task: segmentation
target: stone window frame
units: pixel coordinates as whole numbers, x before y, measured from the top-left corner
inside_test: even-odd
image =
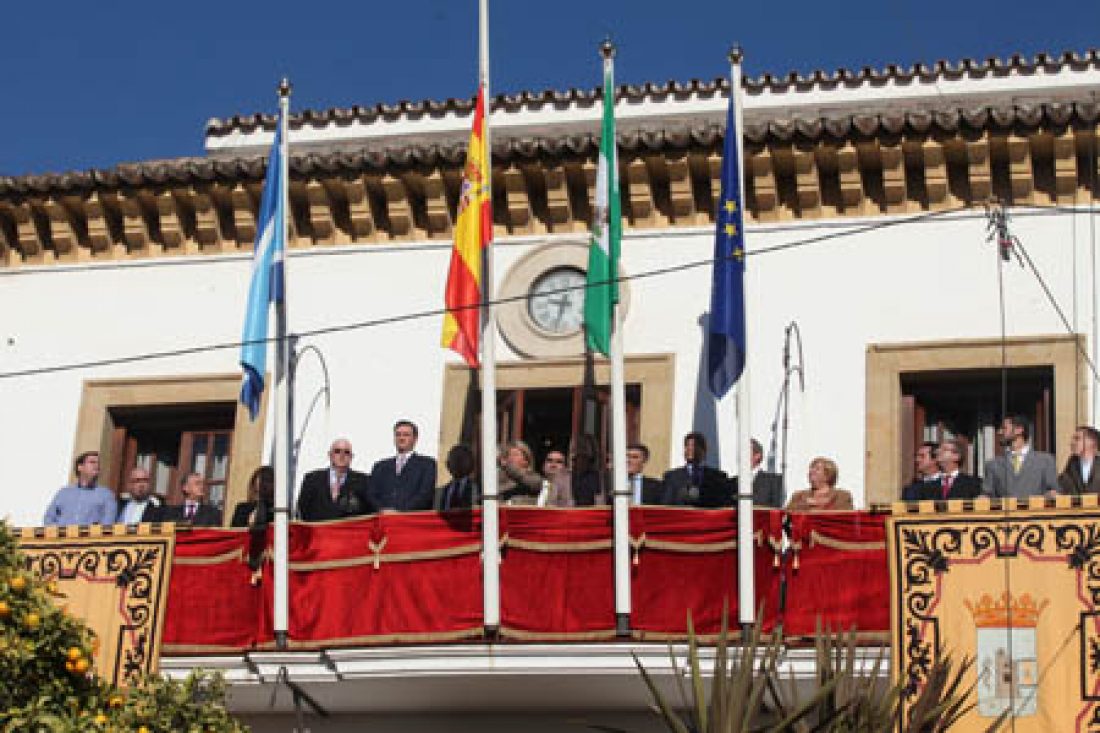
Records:
[[[252,473],[262,462],[264,433],[269,389],[264,391],[256,421],[250,420],[247,408],[239,402],[241,373],[231,373],[89,379],[84,381],[74,443],[73,458],[85,451],[99,451],[103,467],[102,474],[106,475],[117,458],[114,454],[113,437],[115,426],[110,410],[121,407],[164,406],[169,408],[215,402],[222,403],[230,402],[236,404],[230,470],[226,489],[224,519],[227,523],[235,504],[246,499],[248,481]],[[125,487],[110,487],[118,493]]]
[[[624,375],[626,384],[641,384],[642,399],[638,439],[650,449],[650,460],[646,467],[646,474],[658,478],[669,466],[674,399],[675,355],[671,353],[624,356]],[[574,387],[584,382],[585,360],[580,358],[497,363],[496,380],[498,390]],[[444,373],[440,420],[438,456],[446,456],[449,448],[459,441],[465,413],[467,395],[471,393],[472,370],[464,364],[453,362],[447,364]],[[607,386],[610,382],[610,362],[599,359],[594,365],[594,383]],[[447,479],[446,469],[440,461],[440,484]]]
[[[999,369],[1002,364],[1002,339],[963,339],[924,342],[883,343],[867,345],[866,356],[865,464],[864,479],[866,505],[890,503],[898,499],[903,474],[899,447],[902,433],[901,394],[901,378],[904,373],[967,369]],[[1088,366],[1084,356],[1085,336],[1067,334],[1014,337],[1004,340],[1004,350],[1008,367],[1051,367],[1053,371],[1054,399],[1054,432],[1057,447],[1056,464],[1061,467],[1068,458],[1068,438],[1078,424],[1091,424],[1088,395]]]

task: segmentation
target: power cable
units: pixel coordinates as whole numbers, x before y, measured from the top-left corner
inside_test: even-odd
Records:
[[[239,348],[246,345],[278,342],[277,336],[260,339],[225,342],[135,354],[124,356],[4,372],[0,372],[0,380],[111,366]],[[826,233],[747,252],[745,256],[754,257],[788,251],[840,239],[928,221],[971,210],[966,205],[904,217],[890,219],[848,229]],[[287,336],[308,337],[366,329],[428,318],[440,317],[449,311],[454,312],[486,305],[497,306],[527,300],[532,296],[525,294],[495,299],[489,303],[455,308],[435,308],[392,315],[364,321],[328,326],[297,332]],[[710,257],[646,271],[623,277],[615,277],[590,284],[571,286],[540,292],[540,296],[580,291],[593,287],[658,277],[714,264],[714,258]]]

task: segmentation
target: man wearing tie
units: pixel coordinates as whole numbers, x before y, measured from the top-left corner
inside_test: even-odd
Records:
[[[649,447],[640,443],[629,444],[626,452],[627,470],[631,494],[631,504],[635,506],[660,504],[662,496],[662,483],[657,480],[644,475],[644,468],[650,456]]]
[[[472,450],[464,444],[457,444],[449,450],[446,460],[446,467],[453,478],[440,490],[436,508],[441,511],[446,511],[456,509],[468,509],[480,503],[480,496],[478,488],[471,478],[474,466],[474,456]]]
[[[1063,472],[1058,479],[1061,490],[1066,494],[1078,495],[1087,493],[1100,494],[1100,466],[1097,465],[1096,458],[1100,448],[1100,432],[1089,426],[1078,426],[1071,439],[1071,455]]]
[[[960,467],[966,446],[957,438],[944,439],[936,453],[937,462],[941,469],[939,476],[939,485],[928,486],[918,499],[946,500],[951,499],[972,499],[980,496],[982,488],[981,481],[975,476],[961,472]]]
[[[221,512],[215,507],[204,503],[205,491],[205,480],[201,473],[187,473],[181,480],[180,489],[184,499],[182,504],[164,508],[162,519],[166,521],[177,522],[185,522],[196,527],[216,527],[221,525],[222,521]]]
[[[663,489],[662,504],[692,506],[703,508],[713,508],[733,505],[727,475],[722,471],[705,465],[706,449],[706,439],[700,432],[691,432],[685,436],[683,452],[685,463],[683,467],[666,471],[663,480]]]
[[[352,444],[345,438],[337,438],[331,445],[328,455],[330,464],[328,468],[311,471],[303,478],[297,503],[298,517],[306,521],[321,521],[373,513],[373,509],[368,498],[369,476],[350,468],[353,456]]]
[[[396,456],[378,461],[372,469],[369,494],[372,505],[378,510],[408,511],[432,509],[434,503],[437,469],[435,459],[417,454],[414,450],[418,439],[418,430],[415,424],[407,420],[398,420],[394,427],[394,441],[397,452]]]
[[[1057,473],[1053,456],[1047,453],[1033,450],[1029,442],[1030,425],[1026,418],[1017,415],[1004,418],[998,434],[1005,449],[1003,454],[988,462],[986,466],[982,492],[987,496],[1024,498],[1030,496],[1055,496],[1058,491]]]

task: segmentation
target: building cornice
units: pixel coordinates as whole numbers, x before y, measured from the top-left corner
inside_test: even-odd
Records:
[[[945,106],[749,122],[745,130],[746,211],[753,222],[898,214],[983,205],[994,198],[1015,205],[1085,204],[1100,198],[1097,150],[1100,145],[1100,104],[1091,99],[967,107]],[[68,174],[0,178],[0,263],[10,265],[249,251],[253,245],[265,159],[261,154],[152,161]],[[420,144],[392,141],[392,146],[307,152],[291,155],[291,247],[450,240],[460,190],[465,144]],[[718,191],[724,128],[715,122],[665,120],[661,128],[624,130],[619,136],[624,215],[627,227],[643,229],[711,224]],[[593,131],[577,135],[493,138],[493,201],[497,237],[582,232],[589,228],[598,143]]]

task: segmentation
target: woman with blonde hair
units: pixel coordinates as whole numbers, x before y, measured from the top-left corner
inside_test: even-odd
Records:
[[[836,488],[838,469],[836,462],[824,457],[815,457],[810,464],[808,474],[809,488],[795,492],[785,508],[790,511],[852,510],[854,506],[851,494],[845,490]]]
[[[542,477],[533,469],[534,461],[533,453],[527,444],[519,440],[515,440],[508,443],[499,458],[498,493],[501,500],[509,505],[535,505],[542,487]]]

